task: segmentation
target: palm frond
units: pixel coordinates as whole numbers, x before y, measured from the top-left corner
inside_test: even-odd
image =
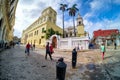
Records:
[[[77,6],[77,4],[74,4],[73,7]]]
[[[63,4],[59,4],[62,6],[63,6]]]
[[[66,10],[67,6],[67,4],[60,4],[60,10],[62,10],[64,12]]]

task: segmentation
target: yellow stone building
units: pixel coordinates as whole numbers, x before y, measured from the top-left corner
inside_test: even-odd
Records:
[[[47,42],[48,37],[47,37],[51,29],[52,29],[56,32],[60,32],[58,33],[62,34],[62,29],[58,26],[56,25],[56,21],[57,19],[56,18],[57,14],[55,10],[50,7],[49,7],[44,10],[42,12],[41,16],[33,23],[25,30],[24,30],[22,34],[21,43],[26,44],[29,42],[31,44],[35,44],[36,46],[43,47],[46,45],[46,40]]]
[[[18,1],[19,0],[0,0],[0,43],[7,42],[9,42],[13,40],[13,30],[14,32],[13,27],[15,23],[15,13]]]

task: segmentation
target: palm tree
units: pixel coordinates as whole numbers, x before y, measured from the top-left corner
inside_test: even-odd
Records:
[[[75,28],[75,24],[74,17],[76,14],[76,12],[80,9],[76,8],[77,4],[74,4],[72,7],[67,9],[69,11],[69,15],[73,17],[73,21],[74,31],[74,36],[76,36]]]
[[[65,36],[64,31],[64,12],[66,11],[67,5],[65,4],[60,4],[60,10],[62,10],[63,16],[63,38],[65,37],[64,34]]]

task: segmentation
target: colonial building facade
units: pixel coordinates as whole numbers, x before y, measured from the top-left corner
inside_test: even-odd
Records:
[[[19,0],[0,0],[0,43],[9,42],[13,40],[13,27],[15,23],[15,13],[18,1]]]
[[[83,20],[81,16],[80,15],[79,13],[76,20],[77,22],[77,26],[75,28],[76,36],[79,37],[85,37],[87,34],[87,32],[85,32],[84,27]],[[69,28],[65,28],[66,37],[74,37],[74,27],[72,26],[67,27]]]
[[[112,45],[113,45],[114,41],[115,43],[116,41],[117,45],[120,45],[120,38],[118,34],[119,34],[119,30],[117,29],[101,30],[101,29],[93,32],[93,34],[95,36],[93,36],[95,40],[95,43],[99,44],[99,45],[104,42],[105,42],[107,46]]]
[[[56,18],[57,14],[55,10],[50,7],[49,7],[44,10],[42,12],[41,16],[33,23],[25,30],[23,31],[21,41],[24,45],[25,44],[29,42],[31,44],[35,44],[36,46],[43,47],[46,45],[46,41],[51,35],[49,34],[53,33],[53,31],[56,33],[62,34],[62,29],[58,26],[56,24]]]

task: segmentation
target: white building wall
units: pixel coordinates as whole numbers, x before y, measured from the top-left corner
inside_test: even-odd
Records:
[[[58,47],[56,48],[61,49],[71,49],[79,47],[80,50],[87,50],[88,48],[89,42],[89,38],[85,37],[80,37],[82,38],[78,37],[72,37],[70,38],[60,38],[58,41]]]
[[[52,38],[55,36],[57,39],[57,49],[69,49],[70,50],[74,48],[78,48],[79,45],[79,50],[88,50],[89,42],[90,41],[89,37],[74,37],[64,38],[60,38],[60,36],[54,35],[52,35],[50,39],[45,42],[49,42],[52,43]]]

